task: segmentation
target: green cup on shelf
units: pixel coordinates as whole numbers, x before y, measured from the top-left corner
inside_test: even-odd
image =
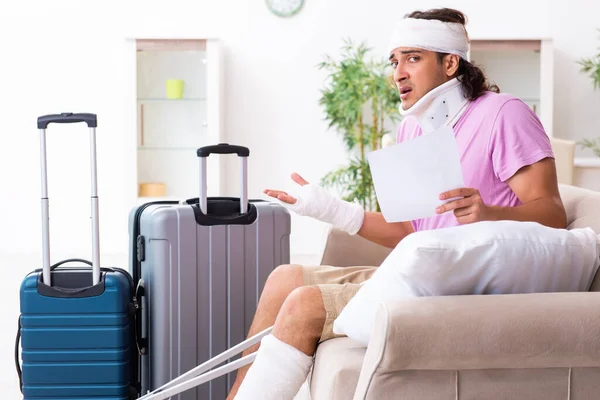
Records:
[[[179,99],[183,98],[183,93],[184,81],[177,79],[168,79],[166,82],[166,91],[168,99]]]

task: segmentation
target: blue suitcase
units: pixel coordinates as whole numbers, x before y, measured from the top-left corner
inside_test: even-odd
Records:
[[[127,400],[137,398],[139,393],[138,352],[136,345],[135,319],[138,312],[135,290],[132,278],[126,270],[114,268],[100,268],[95,130],[97,123],[96,115],[65,113],[38,117],[42,174],[42,225],[43,267],[28,274],[21,285],[19,331],[15,348],[15,360],[24,399],[36,399],[40,400],[61,399]],[[47,180],[46,163],[46,128],[49,123],[69,123],[85,121],[90,129],[92,230],[93,248],[92,262],[79,259],[65,260],[50,266],[50,258]],[[77,262],[79,266],[66,268],[64,264]],[[21,351],[22,367],[19,358],[19,338]]]

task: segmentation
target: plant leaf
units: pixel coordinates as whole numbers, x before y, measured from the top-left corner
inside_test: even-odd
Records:
[[[358,201],[368,210],[379,211],[379,207],[375,194],[368,163],[365,156],[356,156],[358,146],[363,148],[365,154],[372,150],[380,141],[383,134],[387,132],[382,122],[389,121],[396,123],[402,120],[398,110],[400,102],[399,94],[391,80],[388,60],[369,58],[370,49],[364,42],[356,44],[349,38],[343,38],[339,61],[327,54],[317,67],[327,73],[324,87],[320,91],[319,105],[323,108],[328,125],[328,130],[333,130],[342,135],[343,141],[349,154],[349,164],[325,175],[321,180],[324,186],[337,188],[342,194],[343,198],[349,201]],[[374,129],[373,124],[375,120],[382,125]],[[360,127],[362,125],[362,136],[359,135]]]

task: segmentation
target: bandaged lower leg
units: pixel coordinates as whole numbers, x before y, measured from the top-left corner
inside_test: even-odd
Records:
[[[270,334],[262,339],[260,347],[256,354],[256,358],[247,373],[236,395],[234,400],[253,400],[257,399],[266,400],[292,400],[299,390],[306,379],[312,365],[313,358]]]

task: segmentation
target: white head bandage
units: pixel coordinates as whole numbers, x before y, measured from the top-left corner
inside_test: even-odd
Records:
[[[388,53],[385,58],[396,48],[403,47],[418,48],[436,52],[456,54],[468,62],[469,45],[469,41],[467,33],[464,26],[459,23],[449,23],[436,20],[431,20],[411,18],[403,18],[396,26],[394,30],[388,46]]]

